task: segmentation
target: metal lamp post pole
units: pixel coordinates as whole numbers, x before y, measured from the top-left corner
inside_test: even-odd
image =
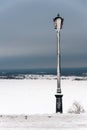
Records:
[[[55,16],[54,20],[53,18],[54,23],[54,27],[55,27],[57,34],[57,91],[55,95],[56,99],[56,113],[59,113],[57,112],[62,113],[63,113],[62,102],[62,96],[63,96],[61,92],[61,78],[60,80],[61,72],[61,61],[60,48],[60,31],[62,27],[63,23],[63,19],[64,18],[60,17],[59,13],[56,18]]]
[[[60,69],[61,65],[60,60],[61,62],[60,57],[61,59],[60,52],[60,31],[58,29],[57,34],[57,93],[61,93],[61,86],[60,79],[61,67]]]
[[[61,74],[60,76],[61,72],[61,61],[60,48],[60,31],[57,31],[57,92],[55,96],[56,98],[56,113],[59,113],[57,112],[62,113],[63,113],[62,104],[62,97],[63,95],[61,93],[61,79],[60,78]]]

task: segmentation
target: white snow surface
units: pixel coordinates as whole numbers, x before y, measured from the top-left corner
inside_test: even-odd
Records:
[[[63,80],[61,81],[61,85],[63,97],[63,114],[55,114],[55,108],[56,100],[54,95],[56,94],[57,82],[56,80],[45,80],[47,79],[41,80],[33,80],[25,79],[23,80],[0,80],[0,126],[0,130],[48,130],[74,130],[87,130],[87,81],[79,80],[80,81],[69,79]],[[84,108],[86,112],[83,114],[68,114],[67,112],[72,105],[73,101],[78,101]]]
[[[0,130],[16,130],[14,129],[19,130],[87,130],[87,115],[82,115],[78,114],[72,115],[74,114],[51,114],[53,115],[49,114],[51,115],[31,115],[26,116],[22,115],[18,116],[4,116],[0,117]]]
[[[56,101],[55,97],[57,86],[57,81],[55,80],[31,80],[25,79],[23,80],[0,80],[0,114],[13,114],[11,115],[16,114],[50,114],[55,113],[55,107]],[[87,108],[87,81],[80,81],[67,79],[61,81],[61,85],[63,97],[63,112],[66,114],[71,105],[72,106],[73,101],[78,101],[83,106],[84,106],[85,111]]]

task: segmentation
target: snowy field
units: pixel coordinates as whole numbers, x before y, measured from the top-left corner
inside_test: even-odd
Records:
[[[81,115],[77,114],[73,115],[69,114],[51,114],[53,115],[49,114],[51,115],[37,115],[27,116],[27,117],[22,115],[20,116],[6,116],[0,117],[0,130],[87,130],[87,115]]]
[[[56,80],[29,80],[23,79],[25,80],[0,80],[0,115],[3,114],[24,114],[50,114],[55,113],[55,97],[54,95],[56,94],[57,82]],[[83,105],[86,111],[87,107],[87,81],[78,81],[70,79],[65,79],[67,80],[62,80],[61,84],[63,96],[63,112],[66,113],[72,104],[75,100],[79,102]]]
[[[47,130],[49,127],[49,130],[86,130],[87,128],[87,81],[85,80],[80,81],[70,79],[62,80],[61,83],[62,90],[63,96],[63,114],[55,114],[55,96],[57,85],[56,86],[57,82],[56,80],[45,80],[47,79],[41,80],[31,80],[26,79],[22,80],[0,80],[0,126],[0,130]],[[73,101],[78,101],[84,108],[86,112],[83,114],[68,114],[67,112],[72,105]],[[1,116],[4,115],[6,116]]]

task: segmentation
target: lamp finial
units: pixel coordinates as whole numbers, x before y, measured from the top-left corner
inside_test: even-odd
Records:
[[[60,17],[60,14],[58,12],[57,16]]]

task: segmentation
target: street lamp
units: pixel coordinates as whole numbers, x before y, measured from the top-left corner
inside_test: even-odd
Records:
[[[60,57],[61,59],[60,52],[60,31],[62,28],[63,22],[65,20],[61,17],[60,16],[58,13],[57,18],[56,16],[53,20],[54,24],[54,27],[57,33],[57,92],[55,96],[56,98],[56,113],[59,113],[57,112],[62,113],[63,112],[62,107],[62,96],[63,96],[61,92],[61,84],[60,80],[62,79],[60,79],[61,73],[61,62],[59,61],[61,61]]]

